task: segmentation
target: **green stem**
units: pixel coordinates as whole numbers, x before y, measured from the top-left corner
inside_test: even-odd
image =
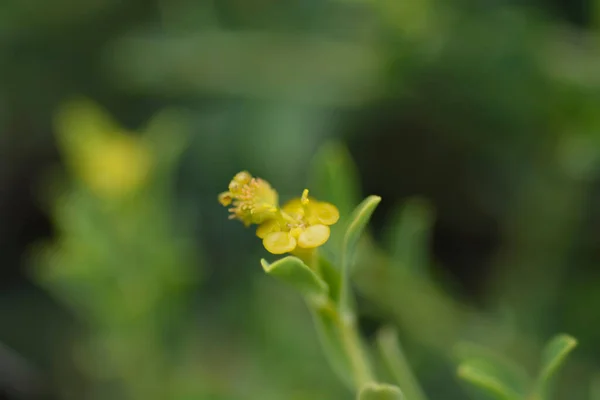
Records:
[[[347,383],[349,387],[358,391],[364,384],[373,380],[370,361],[364,348],[356,324],[356,319],[352,313],[341,314],[336,304],[328,298],[325,302],[320,303],[308,300],[309,305],[317,318],[322,336],[323,348],[334,370],[339,373],[343,381]]]
[[[353,314],[347,313],[338,316],[337,320],[340,339],[349,361],[352,369],[354,383],[357,391],[365,384],[373,380],[373,376],[371,371],[370,364],[365,351],[363,347],[356,323],[356,319]]]
[[[370,363],[362,343],[356,322],[356,317],[351,307],[347,308],[343,307],[340,309],[330,297],[324,303],[318,304],[308,301],[308,305],[312,304],[318,314],[323,312],[334,325],[334,335],[343,352],[345,357],[349,364],[349,368],[352,376],[352,382],[357,393],[364,384],[373,380]],[[300,258],[318,275],[322,275],[317,249],[308,250],[304,250],[295,254]],[[345,295],[348,296],[349,292],[346,291]],[[343,287],[348,285],[341,284],[343,289]]]

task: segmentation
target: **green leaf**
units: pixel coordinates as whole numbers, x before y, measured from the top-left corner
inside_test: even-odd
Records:
[[[331,238],[322,248],[330,254],[335,264],[339,264],[340,260],[334,257],[338,257],[342,243],[345,224],[354,208],[360,201],[359,178],[357,168],[350,154],[345,145],[337,141],[332,141],[320,147],[311,164],[311,170],[309,182],[309,187],[317,199],[334,204],[340,212],[340,221],[331,227]]]
[[[577,340],[571,336],[564,334],[559,334],[549,341],[545,347],[542,356],[541,370],[538,379],[536,387],[536,393],[539,398],[546,397],[553,377],[568,355],[577,345]]]
[[[460,362],[465,362],[472,365],[474,362],[478,365],[486,365],[487,370],[491,370],[496,380],[500,381],[504,386],[508,387],[511,391],[525,397],[527,392],[531,387],[533,383],[532,379],[522,367],[506,357],[485,347],[472,343],[463,342],[454,347],[453,352]]]
[[[348,221],[342,247],[342,278],[340,292],[340,306],[344,309],[348,309],[351,303],[349,281],[350,267],[350,263],[353,257],[357,242],[369,221],[372,214],[381,200],[381,197],[372,195],[368,197],[359,204],[354,211]]]
[[[416,198],[407,201],[399,207],[394,214],[387,239],[388,249],[389,247],[392,262],[406,269],[419,275],[425,275],[426,271],[430,264],[429,253],[429,244],[431,232],[434,220],[434,212],[432,206],[425,200]]]
[[[515,400],[522,399],[522,396],[515,392],[511,388],[507,383],[503,381],[502,375],[498,370],[496,366],[485,360],[479,359],[470,359],[461,363],[458,368],[458,377],[476,387],[494,399],[501,400]]]
[[[377,334],[377,343],[380,354],[386,366],[391,373],[397,384],[402,387],[407,396],[411,400],[425,400],[426,397],[417,380],[413,374],[398,341],[396,329],[390,327],[383,327]]]
[[[313,271],[297,257],[289,256],[281,259],[271,264],[269,264],[266,260],[262,259],[261,264],[266,273],[279,279],[290,285],[296,289],[302,294],[309,297],[317,298],[327,296],[329,288],[327,284]]]
[[[392,385],[371,382],[364,385],[361,389],[358,395],[357,400],[403,400],[404,398],[401,390],[397,387]]]
[[[312,167],[310,182],[310,187],[320,199],[330,202],[336,205],[340,212],[341,218],[347,218],[360,199],[360,189],[358,185],[359,179],[357,169],[347,148],[341,142],[330,142],[321,146],[311,163]]]

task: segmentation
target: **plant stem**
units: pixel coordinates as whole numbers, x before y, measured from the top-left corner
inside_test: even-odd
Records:
[[[363,347],[356,323],[356,319],[353,314],[347,313],[338,316],[337,320],[340,340],[350,363],[352,371],[354,383],[357,391],[366,383],[373,380],[370,364],[365,351]]]
[[[308,303],[314,313],[321,334],[323,348],[333,368],[347,385],[358,392],[364,384],[373,380],[370,361],[364,348],[357,328],[355,316],[351,313],[341,314],[335,303],[328,298],[324,303],[316,303],[310,299]]]
[[[334,325],[333,336],[343,352],[352,376],[352,382],[355,389],[358,392],[364,384],[373,380],[370,362],[363,346],[356,322],[356,317],[351,308],[342,307],[338,307],[331,298],[327,298],[326,303],[317,304],[309,302],[314,307],[317,314],[324,311],[330,322]],[[317,250],[304,250],[295,254],[305,262],[317,275],[322,276]],[[345,296],[351,295],[347,290]]]

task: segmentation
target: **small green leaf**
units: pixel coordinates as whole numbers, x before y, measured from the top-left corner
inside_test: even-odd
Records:
[[[553,377],[570,352],[577,346],[577,340],[571,336],[565,334],[561,334],[556,336],[547,343],[542,354],[542,360],[541,369],[536,387],[536,393],[539,398],[546,397]]]
[[[342,219],[349,216],[353,208],[360,201],[360,190],[358,186],[359,179],[357,169],[347,148],[341,142],[330,142],[320,147],[311,164],[312,168],[310,180],[311,187],[319,198],[334,203],[339,210]]]
[[[337,259],[342,243],[345,224],[354,208],[360,201],[360,193],[358,171],[350,154],[345,145],[337,141],[333,141],[321,146],[311,163],[310,183],[309,187],[314,195],[320,200],[329,202],[335,205],[341,214],[339,222],[331,226],[331,238],[322,248],[330,257],[336,265],[342,260]]]
[[[577,346],[577,339],[565,334],[561,334],[553,338],[545,347],[542,357],[542,371],[541,376],[546,380],[550,379],[570,352]]]
[[[371,216],[381,200],[380,196],[371,195],[361,202],[355,209],[349,219],[344,238],[344,249],[347,253],[352,250],[369,221]]]
[[[430,252],[429,248],[429,244],[432,226],[434,221],[434,212],[432,206],[424,200],[415,198],[408,201],[403,204],[397,209],[390,225],[387,241],[388,247],[390,249],[391,259],[393,263],[419,275],[424,275],[430,263],[429,256]]]
[[[531,388],[533,381],[526,371],[519,365],[501,354],[482,346],[472,343],[465,342],[457,344],[452,351],[460,363],[465,362],[469,362],[473,363],[474,359],[479,364],[489,365],[493,369],[493,373],[495,377],[512,391],[521,395],[525,396],[527,392]]]
[[[349,277],[350,271],[350,262],[353,257],[357,242],[369,221],[372,214],[381,200],[381,197],[372,195],[368,197],[358,205],[349,219],[347,224],[342,246],[342,278],[340,292],[340,304],[342,308],[349,308],[352,301],[350,298]]]
[[[397,387],[392,385],[371,382],[364,385],[361,389],[358,395],[357,400],[403,400],[404,398],[401,390]]]
[[[484,360],[478,359],[473,359],[465,361],[458,366],[458,377],[483,391],[493,398],[499,400],[515,400],[522,399],[522,396],[512,390],[508,384],[502,380],[501,374],[494,365]]]
[[[304,295],[311,297],[322,297],[327,295],[329,289],[327,284],[313,271],[297,257],[289,256],[281,259],[271,264],[262,258],[261,262],[262,266],[266,273],[283,281],[295,288]]]

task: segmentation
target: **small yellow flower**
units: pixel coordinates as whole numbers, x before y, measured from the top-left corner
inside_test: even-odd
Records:
[[[316,248],[326,243],[330,235],[330,230],[329,226],[335,224],[339,218],[339,212],[336,207],[329,203],[321,202],[308,198],[308,190],[305,190],[301,198],[292,200],[281,209],[277,219],[268,220],[259,226],[256,233],[259,238],[263,239],[263,245],[270,252],[274,254],[281,254],[291,252],[297,248],[308,249]]]
[[[229,191],[221,193],[218,201],[224,206],[232,205],[230,219],[239,219],[247,226],[254,224],[259,224],[256,232],[257,236],[263,240],[264,247],[272,254],[282,254],[297,251],[297,249],[313,249],[326,243],[330,235],[330,230],[329,226],[335,224],[339,218],[339,210],[333,205],[326,202],[321,202],[309,197],[306,188],[301,197],[290,201],[280,208],[278,204],[278,196],[276,191],[272,189],[268,182],[251,176],[248,172],[244,171],[237,174],[229,184]]]
[[[278,210],[278,194],[272,188],[268,182],[259,178],[252,177],[248,172],[242,171],[235,176],[231,181],[229,185],[229,191],[219,194],[219,202],[224,206],[233,205],[229,210],[231,212],[230,219],[238,219],[248,226],[252,224],[260,224],[267,220],[275,217]]]

